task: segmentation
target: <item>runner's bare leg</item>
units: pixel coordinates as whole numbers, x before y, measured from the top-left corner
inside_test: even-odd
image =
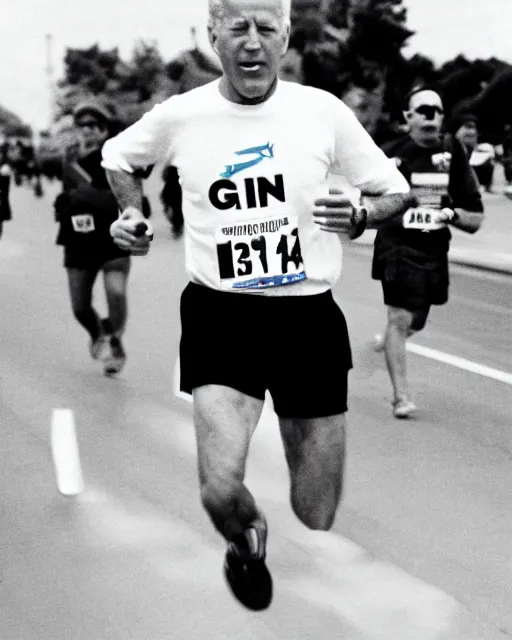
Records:
[[[413,320],[413,313],[407,310],[394,307],[388,305],[388,323],[385,338],[385,354],[386,362],[394,393],[394,400],[408,397],[409,393],[407,378],[406,341],[409,336],[412,335],[411,327]]]
[[[197,441],[199,476],[202,502],[215,527],[226,540],[230,541],[251,527],[258,528],[264,545],[266,537],[266,523],[244,481],[249,444],[262,412],[263,401],[246,395],[228,387],[217,385],[205,385],[194,390],[194,421]]]
[[[298,517],[308,528],[320,530],[329,530],[333,524],[337,508],[341,498],[345,452],[345,430],[346,426],[345,413],[331,416],[311,419],[279,418],[279,423],[291,480],[291,506]]]

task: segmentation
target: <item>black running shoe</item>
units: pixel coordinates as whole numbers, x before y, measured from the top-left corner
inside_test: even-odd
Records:
[[[116,336],[111,336],[110,339],[111,355],[105,361],[104,370],[105,376],[113,375],[120,372],[124,366],[126,359],[126,355],[121,340]]]
[[[109,317],[100,320],[101,330],[102,328],[103,333],[109,335],[109,336],[113,334],[113,328]]]
[[[258,558],[250,554],[247,543],[237,541],[229,544],[224,563],[224,574],[233,594],[241,604],[253,611],[259,611],[268,608],[272,601],[273,591],[272,577],[265,563],[265,558]]]
[[[176,239],[180,238],[183,234],[184,229],[183,228],[183,224],[175,224],[171,223],[171,229],[173,237]]]

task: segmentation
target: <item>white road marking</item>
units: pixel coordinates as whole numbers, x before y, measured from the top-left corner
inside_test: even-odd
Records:
[[[73,410],[56,408],[52,410],[51,427],[51,450],[55,468],[57,487],[61,494],[68,496],[74,496],[80,494],[84,488],[84,482],[80,460]]]
[[[184,392],[180,388],[180,361],[178,356],[175,364],[173,378],[173,391],[175,396],[189,403],[193,403],[193,396]]]
[[[430,348],[411,343],[407,343],[406,347],[409,352],[447,364],[451,365],[464,370],[470,372],[493,379],[506,384],[512,385],[512,373],[510,373],[479,364],[463,358],[449,354]]]

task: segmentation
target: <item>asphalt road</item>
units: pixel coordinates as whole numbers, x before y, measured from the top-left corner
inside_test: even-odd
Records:
[[[396,421],[391,417],[390,386],[381,357],[368,347],[371,336],[383,328],[385,317],[378,285],[369,279],[369,248],[346,245],[344,276],[335,291],[351,330],[355,367],[351,375],[347,466],[344,500],[332,533],[309,533],[295,520],[287,503],[288,482],[274,417],[269,404],[254,438],[247,480],[267,515],[271,529],[268,554],[275,581],[275,602],[266,614],[249,614],[231,599],[221,577],[223,545],[199,506],[190,405],[173,395],[173,371],[179,340],[178,297],[187,280],[183,267],[183,242],[173,241],[155,198],[155,239],[149,257],[134,259],[130,283],[130,316],[126,339],[128,365],[118,379],[106,379],[88,354],[86,335],[72,318],[50,203],[56,188],[50,188],[44,199],[36,201],[28,190],[16,189],[13,195],[14,221],[6,225],[0,244],[1,469],[0,474],[0,640],[146,640],[214,638],[301,640],[305,639],[492,640],[512,635],[512,418],[512,385],[488,376],[489,370],[512,374],[512,277],[453,268],[451,303],[433,311],[428,328],[414,343],[461,359],[458,366],[410,353],[411,386],[420,409],[416,420]],[[65,498],[57,493],[49,445],[51,410],[62,407],[74,410],[86,487],[78,498]],[[318,333],[319,346],[329,347],[329,337]],[[476,364],[480,374],[465,370],[466,362]],[[104,299],[98,287],[98,306],[104,309]]]

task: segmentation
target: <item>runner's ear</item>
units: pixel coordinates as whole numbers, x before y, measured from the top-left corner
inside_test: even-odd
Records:
[[[290,37],[291,28],[289,24],[287,24],[284,29],[283,38],[283,45],[281,53],[282,57],[284,57],[288,50]]]
[[[217,37],[217,31],[214,25],[208,25],[208,35],[210,44],[214,51],[214,52],[218,54],[217,45],[216,47]]]

